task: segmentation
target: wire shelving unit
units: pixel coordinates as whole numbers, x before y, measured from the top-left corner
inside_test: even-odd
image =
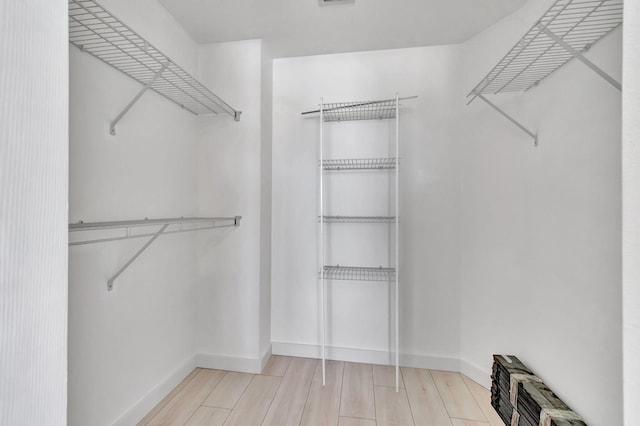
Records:
[[[319,109],[303,112],[303,116],[317,116],[320,120],[318,176],[319,176],[318,215],[318,258],[319,267],[318,278],[321,294],[321,305],[322,341],[321,348],[323,383],[325,385],[325,365],[326,359],[327,325],[326,281],[335,280],[386,282],[393,286],[390,290],[395,296],[395,335],[394,350],[396,374],[396,391],[399,387],[398,299],[399,289],[399,274],[397,270],[399,255],[398,227],[399,223],[399,193],[398,189],[399,167],[399,110],[401,100],[413,99],[417,97],[399,98],[397,94],[394,99],[332,103],[325,103],[321,100]],[[337,171],[352,171],[355,170],[393,171],[395,180],[394,190],[395,200],[390,200],[390,208],[394,213],[388,216],[356,216],[326,215],[324,202],[325,190],[324,176],[326,172]],[[326,224],[337,224],[335,223],[353,224],[364,223],[385,224],[391,227],[389,232],[390,258],[391,266],[385,267],[325,265],[326,245],[324,234]],[[367,120],[383,120],[394,119],[395,131],[390,144],[390,149],[393,153],[392,157],[370,158],[324,159],[324,130],[325,123]]]
[[[115,126],[147,90],[151,89],[195,115],[227,114],[239,122],[241,112],[237,111],[134,31],[93,0],[69,0],[69,41],[81,50],[90,54],[127,75],[141,84],[143,88],[111,123],[110,132],[115,135]]]
[[[69,224],[69,232],[81,235],[77,238],[70,238],[69,246],[75,246],[116,241],[130,239],[150,237],[148,241],[129,259],[121,269],[108,279],[107,288],[110,292],[113,288],[113,283],[159,236],[179,233],[221,228],[240,227],[241,215],[232,217],[204,217],[152,219],[98,222],[87,223],[83,222]],[[124,233],[113,235],[117,231],[124,231]],[[102,235],[97,237],[92,233],[97,232]]]
[[[481,99],[531,137],[537,146],[537,135],[487,99],[486,95],[510,92],[523,92],[535,87],[545,78],[574,58],[582,62],[616,88],[621,91],[621,84],[584,56],[589,49],[603,37],[623,23],[623,0],[557,0],[549,9],[467,96],[472,96],[470,103],[476,98]]]

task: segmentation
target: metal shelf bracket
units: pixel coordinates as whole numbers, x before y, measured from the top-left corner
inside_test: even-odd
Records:
[[[603,78],[621,92],[621,83],[616,80],[584,56],[583,54],[572,47],[545,26],[538,29],[540,29],[543,33],[568,52],[576,59],[580,61]]]
[[[160,68],[152,78],[118,115],[110,124],[110,135],[116,135],[116,125],[133,106],[152,86],[156,81],[168,67],[170,63],[167,62]],[[235,120],[239,122],[239,117]]]
[[[538,146],[538,136],[523,125],[518,121],[504,111],[499,107],[487,99],[486,97],[479,93],[475,96],[482,100],[490,106],[508,120],[528,135],[534,140],[534,146]]]
[[[124,266],[110,278],[108,279],[107,283],[107,287],[108,291],[112,291],[113,287],[113,282],[145,251],[164,231],[170,224],[165,224],[146,242],[138,252],[136,252],[128,262],[126,262]]]

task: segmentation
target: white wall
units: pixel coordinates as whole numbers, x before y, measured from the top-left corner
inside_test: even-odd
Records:
[[[625,0],[624,57],[623,73],[624,77],[623,98],[623,146],[622,151],[623,173],[623,265],[624,335],[624,425],[631,426],[640,424],[640,365],[640,265],[638,261],[640,253],[640,194],[638,190],[640,179],[640,150],[638,144],[640,133],[640,77],[640,65],[640,2],[636,0]]]
[[[196,317],[195,310],[196,271],[193,234],[179,234],[159,238],[115,281],[113,292],[107,292],[106,282],[146,241],[139,239],[69,248],[69,425],[107,425],[119,420],[121,424],[132,424],[146,413],[194,367]],[[196,118],[154,92],[147,92],[119,123],[116,136],[109,135],[108,124],[141,89],[138,83],[89,55],[70,45],[70,222],[191,216],[197,213],[196,158]],[[196,69],[196,46],[165,10],[154,0],[133,2],[112,0],[103,2],[104,6],[191,73]]]
[[[476,99],[461,119],[464,124],[460,135],[463,157],[462,312],[461,353],[466,361],[485,371],[487,381],[493,353],[512,353],[517,355],[592,426],[622,424],[621,351],[621,233],[620,92],[579,62],[574,60],[526,94],[496,96],[494,101],[539,133],[540,145],[535,149],[531,139],[482,102]],[[531,26],[552,2],[531,2],[519,11],[466,43],[466,86],[469,91]],[[621,32],[618,28],[586,55],[617,79],[621,79]]]
[[[0,425],[66,425],[67,291],[67,234],[68,94],[67,3],[61,0],[29,0],[20,2],[0,1],[0,165]]]
[[[419,95],[418,99],[404,102],[401,114],[401,272],[400,349],[407,363],[440,368],[457,369],[459,352],[458,263],[458,160],[452,130],[455,126],[459,101],[450,95],[456,90],[459,70],[459,46],[434,47],[283,59],[274,60],[272,291],[272,335],[274,353],[317,356],[320,338],[316,251],[316,191],[318,119],[301,119],[301,112],[317,108],[321,96],[327,102],[392,98],[397,90],[403,96]],[[335,348],[328,353],[330,357],[365,361],[384,362],[388,360],[380,351],[388,351],[390,343],[386,284],[335,281],[332,285],[329,305],[331,329],[326,343]],[[379,144],[387,140],[392,130],[387,122],[334,123],[326,128],[333,143],[340,145],[342,136],[352,153],[369,151],[369,138],[376,138]],[[356,227],[366,246],[375,242],[366,233],[381,225],[335,225],[343,228]],[[364,248],[362,240],[343,244],[343,254],[351,255]],[[333,188],[357,191],[344,178]],[[351,176],[360,182],[375,179],[371,173]]]
[[[265,268],[261,255],[262,241],[268,245],[268,233],[262,228],[269,225],[268,218],[263,221],[263,212],[269,201],[262,198],[265,188],[262,183],[264,162],[261,139],[264,135],[263,122],[268,111],[263,110],[262,43],[258,39],[239,42],[204,45],[199,47],[199,73],[204,83],[237,109],[242,111],[241,122],[221,118],[203,118],[199,121],[198,148],[198,210],[200,215],[239,215],[243,217],[241,227],[216,234],[212,239],[199,234],[197,241],[198,288],[197,293],[197,342],[198,364],[207,367],[259,372],[262,364],[260,349],[261,331],[260,322],[265,311],[261,298],[268,289],[268,282],[263,281]],[[269,145],[267,140],[264,154],[268,155]]]

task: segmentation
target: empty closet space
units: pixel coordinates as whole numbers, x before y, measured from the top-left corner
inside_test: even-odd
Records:
[[[324,386],[321,360],[273,355],[261,375],[202,369],[196,369],[147,415],[137,424],[142,425],[176,424],[195,425],[246,425],[251,424],[276,425],[289,424],[312,425],[366,425],[387,424],[410,425],[466,425],[503,426],[502,422],[491,406],[489,391],[459,373],[402,367],[397,392],[394,366],[365,364],[330,360],[326,362]]]
[[[69,0],[69,230],[68,425],[199,424],[314,424],[501,425],[489,401],[492,354],[516,354],[591,426],[622,425],[621,153],[622,7],[621,0],[532,0],[473,6],[477,19],[460,10],[458,26],[445,28],[430,14],[428,43],[409,16],[389,14],[389,19],[407,22],[403,30],[371,44],[356,30],[344,47],[334,33],[318,40],[315,13],[338,25],[359,24],[358,13],[372,13],[365,0],[329,5],[308,0],[309,35],[298,35],[274,13],[256,5],[242,20],[230,4],[217,6],[229,15],[213,24],[214,2],[159,0]]]

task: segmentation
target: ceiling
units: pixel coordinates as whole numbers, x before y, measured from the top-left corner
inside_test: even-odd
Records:
[[[353,3],[320,6],[318,0],[158,0],[190,34],[196,42],[203,43],[233,41],[259,38],[269,42],[275,57],[299,56],[459,43],[481,31],[522,6],[527,0],[357,0]]]

